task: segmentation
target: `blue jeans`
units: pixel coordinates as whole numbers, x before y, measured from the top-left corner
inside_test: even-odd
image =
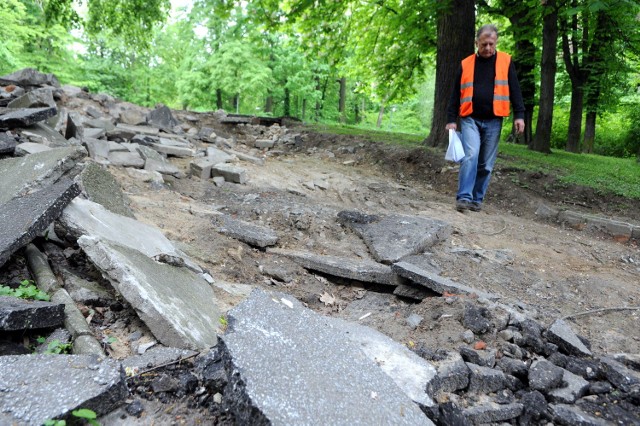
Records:
[[[456,199],[478,203],[482,203],[487,189],[498,152],[498,146],[502,125],[502,118],[480,120],[465,116],[461,121],[462,144],[464,148],[465,156],[460,165],[458,193]]]

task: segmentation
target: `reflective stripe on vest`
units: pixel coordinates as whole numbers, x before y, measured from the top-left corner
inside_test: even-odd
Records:
[[[508,117],[510,112],[509,97],[508,74],[511,60],[511,56],[502,52],[497,52],[496,57],[494,87],[493,108],[494,114],[499,117]],[[460,97],[460,116],[465,117],[471,115],[473,111],[473,82],[476,53],[466,58],[462,62],[462,71]]]

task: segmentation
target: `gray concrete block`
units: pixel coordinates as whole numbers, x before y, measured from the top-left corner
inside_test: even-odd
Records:
[[[558,319],[548,328],[546,336],[549,341],[557,345],[564,352],[570,355],[579,356],[592,356],[591,352],[577,336],[566,322],[562,319]]]
[[[60,218],[60,222],[73,237],[78,238],[83,235],[89,235],[107,239],[139,251],[152,259],[162,255],[181,258],[186,266],[195,272],[201,273],[202,269],[170,242],[158,228],[140,222],[131,218],[119,215],[109,211],[101,205],[85,199],[75,198],[64,211]]]
[[[135,310],[157,339],[164,345],[187,349],[204,349],[215,345],[217,341],[216,331],[219,325],[218,321],[220,314],[212,288],[202,277],[188,269],[157,262],[139,251],[99,238],[84,236],[78,239],[78,244],[114,287]]]
[[[272,148],[275,144],[276,143],[272,140],[264,139],[257,139],[254,143],[254,147],[260,149],[268,149]]]
[[[640,385],[640,373],[632,370],[628,368],[623,364],[616,361],[612,358],[606,357],[601,359],[602,368],[607,379],[610,382],[615,386],[625,392],[630,392],[633,387]]]
[[[13,331],[46,328],[53,328],[61,326],[64,320],[64,305],[56,303],[40,301],[28,300],[10,296],[0,296],[0,331]]]
[[[94,356],[66,355],[24,355],[0,357],[0,403],[0,424],[39,425],[50,419],[70,419],[72,411],[81,408],[92,410],[99,415],[109,412],[123,402],[128,393],[123,372],[119,362]]]
[[[57,114],[57,107],[45,107],[43,108],[29,108],[14,110],[0,115],[0,128],[4,128],[27,127],[39,122],[43,121]]]
[[[594,417],[586,413],[576,406],[564,404],[549,404],[549,412],[554,423],[559,425],[574,426],[603,426],[611,424],[603,419]]]
[[[0,218],[11,218],[11,226],[0,227],[0,266],[4,264],[14,252],[31,242],[34,238],[47,229],[50,223],[57,219],[69,202],[81,192],[78,185],[66,178],[44,189],[19,197],[0,205]]]
[[[472,363],[467,363],[467,365],[470,371],[470,377],[468,390],[470,392],[485,393],[495,392],[506,388],[507,382],[504,374],[500,371],[487,367],[480,366]]]
[[[9,132],[0,132],[0,155],[4,155],[13,154],[17,145],[17,140],[15,136]]]
[[[544,359],[541,360],[535,361],[531,364],[528,375],[529,383],[530,388],[536,390],[546,393],[553,389],[561,387],[565,370]]]
[[[427,387],[427,392],[433,397],[439,392],[453,392],[464,389],[469,385],[470,377],[470,369],[459,354],[455,352],[449,352],[446,358],[432,361],[437,371],[437,377],[433,380],[431,385]]]
[[[153,149],[161,153],[165,154],[169,156],[181,157],[186,158],[195,156],[195,151],[193,148],[182,146],[176,146],[156,143],[151,145]]]
[[[393,294],[399,297],[409,298],[410,299],[420,301],[428,297],[435,295],[436,293],[422,286],[417,285],[403,284],[399,284],[394,291]]]
[[[426,270],[407,262],[402,261],[392,264],[391,268],[393,272],[418,284],[422,285],[439,294],[447,293],[458,294],[475,294],[479,297],[491,300],[496,300],[500,298],[499,296],[481,291],[462,284],[457,283],[447,278],[441,276],[431,271]]]
[[[207,158],[200,158],[191,162],[189,168],[189,173],[191,176],[195,176],[201,179],[206,180],[211,178],[212,174],[211,170],[213,166],[217,163]]]
[[[563,371],[563,386],[552,390],[548,394],[549,401],[553,403],[573,404],[580,398],[586,394],[589,388],[589,382],[581,377],[566,370]]]
[[[86,156],[86,150],[68,147],[53,149],[49,151],[18,158],[9,158],[0,160],[0,176],[2,183],[0,187],[0,205],[14,198],[50,185],[56,182],[62,177],[67,175],[72,179],[80,170],[77,163]]]
[[[352,220],[352,212],[343,211],[338,214],[338,220],[344,225],[349,227],[362,238],[376,260],[383,263],[394,263],[407,256],[419,253],[439,242],[448,238],[452,229],[448,223],[434,219],[414,216],[398,215],[392,215],[364,223]]]
[[[124,167],[143,168],[145,163],[144,159],[137,153],[126,151],[111,151],[108,156],[108,160],[112,165],[120,167]]]
[[[51,150],[52,148],[48,146],[44,145],[40,143],[28,142],[24,142],[19,144],[15,147],[15,156],[25,156],[31,154],[47,151]]]
[[[73,342],[72,348],[72,352],[77,355],[90,355],[104,357],[106,356],[103,347],[93,335],[81,335],[76,338]]]
[[[134,216],[128,205],[129,203],[120,186],[111,173],[105,168],[95,163],[89,162],[79,176],[81,185],[84,192],[90,201],[101,205],[111,212],[119,215],[134,218]]]
[[[522,414],[524,407],[522,403],[514,403],[501,405],[494,402],[488,402],[463,410],[463,415],[474,424],[493,424],[514,419]]]
[[[269,228],[238,220],[225,215],[213,218],[213,223],[218,232],[244,242],[252,246],[263,248],[275,245],[278,240],[278,236],[275,231]]]
[[[362,259],[350,259],[345,257],[337,256],[318,255],[306,252],[300,252],[282,249],[269,249],[269,253],[277,254],[288,257],[300,265],[307,269],[317,271],[338,277],[361,281],[394,286],[398,284],[397,278],[388,265],[384,265],[370,260]]]
[[[357,343],[350,341],[337,324],[305,308],[291,296],[255,290],[248,299],[228,313],[229,328],[221,338],[220,346],[227,371],[233,371],[225,391],[223,405],[234,414],[236,422],[243,424],[288,424],[320,420],[324,424],[432,424],[418,407],[385,372],[380,369]]]
[[[243,184],[247,182],[246,170],[242,168],[222,163],[212,166],[212,176],[220,176],[224,177],[226,181],[241,184]]]

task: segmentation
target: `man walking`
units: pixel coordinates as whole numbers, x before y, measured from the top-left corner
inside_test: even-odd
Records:
[[[465,156],[460,165],[458,190],[456,198],[456,209],[461,212],[468,210],[480,212],[496,159],[503,118],[510,115],[509,103],[513,106],[515,130],[519,134],[524,131],[524,115],[525,109],[514,65],[510,55],[496,51],[498,31],[495,25],[484,25],[477,31],[475,43],[478,52],[462,60],[457,76],[454,90],[450,99],[447,111],[448,121],[446,129],[457,130],[456,118],[460,117],[462,140]]]

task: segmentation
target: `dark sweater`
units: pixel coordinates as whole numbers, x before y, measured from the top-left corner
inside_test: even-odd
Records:
[[[473,112],[470,116],[477,119],[487,119],[496,117],[493,112],[493,99],[495,72],[496,54],[489,58],[484,58],[478,55],[476,58],[474,70],[473,103]],[[510,100],[515,119],[524,118],[525,109],[521,92],[513,61],[511,61],[509,68],[508,77]],[[462,73],[462,66],[460,65],[456,74],[455,85],[447,109],[447,123],[451,123],[456,122],[459,114],[460,104],[460,85]]]

